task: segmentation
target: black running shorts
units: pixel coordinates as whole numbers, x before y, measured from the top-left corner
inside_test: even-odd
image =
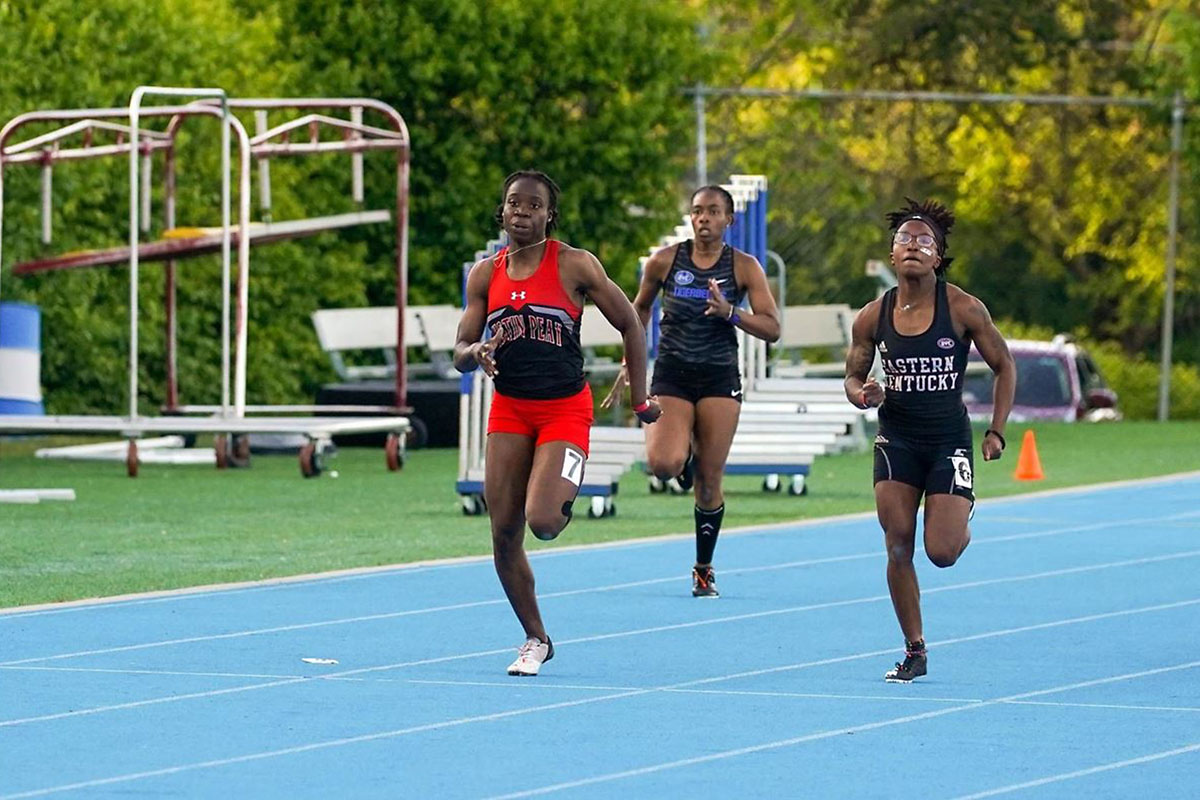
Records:
[[[650,391],[651,395],[680,397],[694,404],[705,397],[725,397],[742,402],[742,389],[738,365],[687,364],[662,357],[656,361]]]
[[[973,488],[973,457],[972,442],[969,434],[961,440],[943,444],[924,444],[897,437],[888,433],[881,433],[875,438],[874,453],[874,482],[893,480],[922,489],[927,494],[952,494],[964,497],[973,503],[975,499]]]

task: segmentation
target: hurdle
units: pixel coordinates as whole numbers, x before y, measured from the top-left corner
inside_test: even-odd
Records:
[[[372,430],[388,432],[384,463],[395,471],[404,463],[404,434],[408,432],[403,309],[407,293],[408,176],[410,143],[407,126],[398,112],[383,102],[361,98],[233,99],[223,89],[143,86],[134,90],[128,108],[37,111],[18,115],[0,128],[0,233],[4,209],[4,168],[23,163],[42,167],[42,242],[50,243],[51,169],[58,162],[127,155],[129,160],[129,240],[126,246],[56,256],[13,266],[16,275],[129,263],[130,275],[128,415],[122,417],[91,415],[32,418],[13,415],[0,416],[0,431],[15,433],[117,433],[127,438],[127,470],[131,477],[137,475],[138,453],[135,439],[144,434],[213,433],[218,468],[248,460],[247,433],[294,432],[308,439],[300,451],[300,471],[308,478],[322,473],[322,458],[334,435]],[[252,417],[247,414],[307,413],[315,409],[305,406],[251,406],[246,403],[247,318],[250,246],[390,219],[396,228],[396,400],[389,417]],[[370,149],[396,152],[396,208],[277,222],[270,220],[269,159],[286,156],[338,152],[351,155],[353,201],[362,203],[362,154]],[[222,260],[221,389],[219,406],[186,405],[179,403],[176,368],[176,259],[219,252]],[[221,121],[221,225],[216,228],[179,228],[175,219],[175,152],[177,136],[184,121],[207,115]],[[165,260],[167,412],[171,417],[143,416],[138,409],[138,271],[141,261]],[[150,218],[150,170],[154,155],[163,154],[166,172],[165,235],[161,241],[140,242]],[[263,222],[250,224],[250,159],[258,159]],[[17,130],[34,123],[57,123],[60,128],[9,145]],[[237,150],[238,200],[237,223],[232,222],[230,147]],[[307,113],[271,128],[266,115],[283,110]],[[252,138],[234,111],[254,112],[258,132]],[[364,110],[382,115],[391,129],[362,124]],[[154,96],[186,99],[181,105],[142,105],[143,99]],[[166,129],[142,128],[143,121],[166,118]],[[330,109],[348,112],[349,120],[315,112]],[[232,249],[237,246],[236,280],[231,269]],[[321,131],[334,131],[337,139],[321,138]],[[307,133],[306,140],[290,141],[296,133]],[[115,139],[110,144],[97,141],[101,136]]]

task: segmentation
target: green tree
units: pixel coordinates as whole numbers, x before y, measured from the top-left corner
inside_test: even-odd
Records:
[[[771,242],[790,264],[790,301],[815,302],[832,298],[864,302],[875,290],[861,275],[865,260],[887,256],[881,214],[906,196],[938,196],[956,209],[960,220],[951,249],[959,258],[949,275],[1004,313],[1066,331],[1083,325],[1094,335],[1119,341],[1128,353],[1153,353],[1158,344],[1165,249],[1169,108],[1086,107],[1048,108],[1018,105],[727,98],[710,103],[711,150],[720,170],[764,171],[772,178]],[[710,33],[714,45],[735,53],[718,78],[733,86],[1169,97],[1179,82],[1179,69],[1172,69],[1169,45],[1177,30],[1194,31],[1196,18],[1166,2],[1047,0],[1018,4],[948,0],[915,5],[894,0],[767,5],[732,1]],[[1185,225],[1180,250],[1180,339],[1195,340],[1195,236]]]
[[[325,3],[277,5],[286,22],[280,51],[305,53],[305,71],[296,84],[324,94],[373,96],[392,104],[405,116],[413,139],[411,222],[411,297],[417,301],[459,302],[460,265],[499,232],[491,219],[504,175],[519,168],[537,168],[549,173],[562,185],[560,236],[573,244],[593,250],[626,288],[633,287],[637,256],[644,253],[682,206],[680,182],[691,152],[691,119],[680,87],[695,79],[704,66],[692,12],[666,0],[532,4],[511,0],[416,0],[402,4],[373,0],[342,0]],[[372,285],[372,302],[390,299],[390,283]],[[379,238],[370,243],[374,255],[391,244]],[[370,187],[372,195],[386,195],[390,187],[383,183]]]

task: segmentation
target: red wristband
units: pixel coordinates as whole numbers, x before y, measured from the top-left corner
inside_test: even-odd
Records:
[[[640,404],[633,407],[634,413],[642,413],[650,408],[650,401],[647,399]]]

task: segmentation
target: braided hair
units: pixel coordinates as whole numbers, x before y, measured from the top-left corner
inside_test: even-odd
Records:
[[[901,209],[887,213],[886,218],[893,236],[904,223],[910,220],[918,220],[927,224],[933,233],[938,255],[942,259],[935,272],[939,277],[943,276],[953,259],[945,255],[948,245],[946,240],[955,222],[955,215],[947,207],[933,200],[927,200],[921,204],[911,198],[905,197],[906,205]]]
[[[496,208],[494,214],[494,221],[498,227],[503,227],[503,216],[504,200],[511,185],[520,179],[527,178],[535,180],[543,184],[547,189],[549,197],[548,208],[548,216],[545,235],[549,236],[557,226],[557,211],[560,189],[553,179],[541,171],[531,170],[519,170],[508,175],[503,184],[500,204]]]

